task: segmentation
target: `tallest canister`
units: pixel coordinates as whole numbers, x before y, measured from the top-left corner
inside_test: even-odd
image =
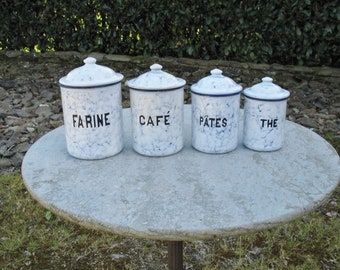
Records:
[[[121,93],[121,83],[123,75],[115,72],[110,68],[96,64],[96,58],[89,57],[84,60],[85,65],[73,70],[59,80],[61,92],[67,149],[70,155],[82,159],[99,159],[108,157],[119,153],[123,147],[123,127],[122,116]]]

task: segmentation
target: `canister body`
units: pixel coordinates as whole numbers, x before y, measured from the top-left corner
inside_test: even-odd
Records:
[[[183,87],[177,89],[153,91],[148,90],[130,89],[130,96],[132,120],[133,146],[134,150],[142,155],[153,156],[167,156],[179,152],[183,147],[183,104],[184,92]]]
[[[287,99],[283,100],[273,101],[252,99],[245,96],[244,113],[244,126],[243,143],[247,148],[258,151],[274,151],[280,149],[283,144],[286,113]]]
[[[109,86],[85,88],[74,88],[65,86],[61,86],[61,91],[63,110],[67,149],[70,155],[82,159],[100,159],[115,155],[121,151],[123,147],[123,126],[122,117],[121,94],[121,82]]]
[[[192,146],[199,151],[207,153],[225,153],[234,150],[238,144],[238,134],[240,103],[240,93],[224,96],[209,96],[192,93],[191,97],[192,99]]]

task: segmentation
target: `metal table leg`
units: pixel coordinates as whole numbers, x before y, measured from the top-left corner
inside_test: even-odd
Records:
[[[168,244],[168,262],[169,270],[183,270],[183,241],[169,241]]]

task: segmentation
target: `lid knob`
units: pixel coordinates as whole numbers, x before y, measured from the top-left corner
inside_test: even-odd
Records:
[[[210,71],[211,75],[216,76],[222,75],[222,70],[218,69],[214,69]]]
[[[162,70],[162,66],[159,64],[154,64],[150,66],[151,71],[158,71]]]
[[[272,78],[268,77],[264,77],[263,79],[262,77],[262,82],[271,82],[274,80]]]
[[[86,64],[95,64],[96,63],[96,59],[92,57],[88,57],[82,61]]]

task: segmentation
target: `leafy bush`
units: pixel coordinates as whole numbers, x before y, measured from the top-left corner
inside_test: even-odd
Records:
[[[45,51],[52,50],[73,50],[85,52],[95,51],[115,54],[168,56],[207,59],[219,59],[254,62],[309,65],[324,65],[339,66],[340,8],[336,0],[321,1],[301,0],[270,1],[204,0],[189,0],[185,1],[173,0],[121,0],[111,1],[97,0],[75,1],[61,1],[41,0],[35,1],[14,0],[2,2],[0,9],[3,21],[0,25],[0,48],[5,49],[24,49]]]

